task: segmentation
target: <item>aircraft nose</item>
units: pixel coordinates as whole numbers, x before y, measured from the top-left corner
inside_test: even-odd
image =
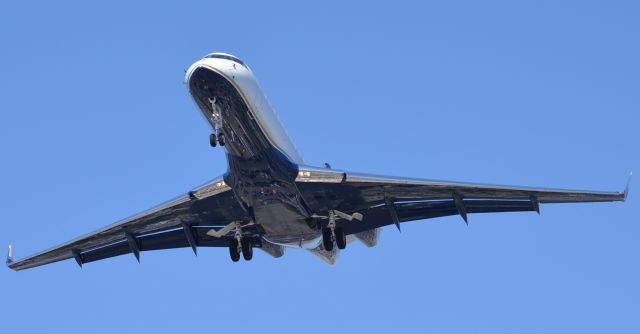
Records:
[[[199,66],[199,62],[197,62],[193,64],[186,70],[184,79],[184,83],[187,84],[190,82],[193,73]]]

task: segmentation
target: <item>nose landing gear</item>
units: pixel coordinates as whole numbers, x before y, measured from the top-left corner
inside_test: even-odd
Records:
[[[209,138],[210,146],[212,147],[216,147],[217,145],[217,138],[216,134],[212,133]]]
[[[224,133],[222,131],[222,115],[220,107],[216,103],[217,101],[215,97],[209,98],[209,102],[211,105],[212,110],[211,117],[211,121],[213,125],[214,129],[214,133],[210,134],[209,140],[211,147],[216,147],[218,143],[221,146],[225,146],[226,140]]]
[[[226,138],[224,134],[219,129],[218,132],[217,136],[215,133],[210,134],[209,140],[210,144],[211,147],[215,147],[219,144],[221,146],[225,146],[226,142]]]

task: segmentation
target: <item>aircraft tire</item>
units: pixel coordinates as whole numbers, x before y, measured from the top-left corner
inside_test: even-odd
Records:
[[[210,146],[212,147],[216,147],[217,145],[217,140],[216,135],[212,133],[209,138],[210,142]]]
[[[220,145],[221,146],[225,146],[226,142],[226,137],[223,133],[219,133],[218,136],[218,141]]]
[[[236,239],[232,239],[229,246],[229,250],[231,259],[233,262],[238,262],[240,258],[240,254],[238,250],[238,242]]]
[[[347,244],[346,240],[346,236],[344,230],[340,227],[335,227],[334,231],[336,238],[336,244],[339,250],[340,249],[345,249]]]
[[[252,259],[253,253],[253,248],[251,242],[248,240],[243,239],[241,242],[242,253],[243,257],[246,261],[250,261]]]
[[[329,251],[333,250],[334,242],[333,244],[331,229],[329,228],[324,228],[322,231],[322,235],[324,250]]]

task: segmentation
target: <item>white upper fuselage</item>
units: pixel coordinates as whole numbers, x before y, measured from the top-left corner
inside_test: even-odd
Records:
[[[303,159],[288,136],[278,117],[265,96],[251,70],[241,60],[234,56],[222,53],[213,53],[201,59],[190,66],[185,75],[185,82],[188,83],[194,70],[200,67],[204,67],[217,72],[225,77],[228,81],[232,83],[241,95],[247,104],[252,115],[271,144],[284,154],[292,162],[298,164],[303,164]],[[205,111],[201,110],[202,114],[213,128],[213,124],[209,114]],[[220,56],[225,58],[207,58],[210,56]]]

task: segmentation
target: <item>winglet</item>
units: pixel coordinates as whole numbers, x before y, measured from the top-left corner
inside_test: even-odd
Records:
[[[12,245],[9,245],[8,247],[8,251],[7,255],[6,264],[7,266],[13,263],[13,252]]]
[[[627,196],[628,196],[630,183],[632,178],[633,174],[634,173],[630,172],[626,185],[626,186],[623,193],[623,200],[626,200]]]

